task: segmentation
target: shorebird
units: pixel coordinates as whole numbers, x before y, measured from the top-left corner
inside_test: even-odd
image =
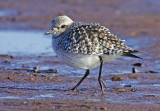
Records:
[[[141,58],[133,54],[134,53],[140,52],[129,47],[123,43],[124,40],[119,38],[115,35],[110,32],[108,28],[97,23],[91,23],[75,22],[70,18],[69,17],[64,15],[65,16],[58,16],[54,18],[51,22],[51,30],[45,33],[45,35],[52,34],[52,45],[53,49],[61,61],[68,65],[73,67],[82,69],[86,69],[86,73],[78,83],[72,90],[77,90],[77,88],[82,82],[89,74],[89,70],[93,68],[100,66],[98,79],[101,89],[101,90],[104,95],[104,90],[102,85],[103,85],[107,88],[106,84],[105,83],[101,78],[102,66],[104,62],[108,62],[113,61],[117,58],[124,56],[132,57],[137,58]]]

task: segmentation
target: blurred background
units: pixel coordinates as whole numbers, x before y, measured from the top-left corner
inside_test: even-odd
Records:
[[[18,111],[41,110],[45,111],[50,110],[66,110],[65,108],[73,111],[78,109],[83,110],[93,110],[100,111],[98,110],[120,111],[120,110],[127,111],[153,111],[159,111],[160,107],[160,46],[160,0],[0,0],[0,110],[9,111],[14,110]],[[109,30],[120,38],[125,39],[125,44],[126,44],[134,49],[144,52],[135,55],[142,57],[143,59],[128,58],[126,57],[120,58],[116,61],[108,63],[104,63],[102,77],[108,86],[105,90],[106,94],[102,96],[100,90],[99,84],[97,79],[99,68],[91,69],[90,74],[79,88],[79,92],[75,92],[67,91],[71,88],[84,76],[85,70],[72,68],[62,63],[56,56],[51,47],[51,35],[45,37],[44,33],[50,29],[50,23],[53,18],[60,15],[68,15],[73,21],[90,22],[96,22],[109,28]]]
[[[145,38],[143,39],[136,39],[141,42],[145,40],[148,44],[147,40],[149,41],[160,36],[160,1],[158,0],[117,0],[91,0],[93,1],[87,0],[77,0],[79,1],[71,0],[0,0],[0,54],[14,54],[12,55],[20,54],[24,55],[31,54],[48,54],[50,55],[52,51],[51,46],[51,37],[45,36],[44,37],[44,33],[50,29],[50,23],[53,18],[60,15],[67,15],[75,21],[90,22],[97,22],[104,25],[108,28],[115,34],[119,37],[124,39],[128,38],[132,38],[130,41],[134,40],[133,38]],[[143,50],[143,47],[134,47],[140,49],[138,50]],[[132,43],[128,45],[132,45]],[[157,53],[157,51],[154,52]]]

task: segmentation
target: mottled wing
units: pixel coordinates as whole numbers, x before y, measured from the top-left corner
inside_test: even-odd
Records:
[[[82,23],[74,23],[72,27],[69,30],[66,37],[65,35],[65,39],[67,40],[62,40],[65,42],[63,43],[65,47],[64,49],[68,51],[73,53],[90,54],[98,54],[96,55],[105,54],[112,55],[116,54],[120,54],[120,53],[132,51],[134,49],[132,49],[124,44],[123,41],[125,41],[112,34],[109,31],[106,27],[102,26],[98,25],[100,24],[90,23],[86,24]]]

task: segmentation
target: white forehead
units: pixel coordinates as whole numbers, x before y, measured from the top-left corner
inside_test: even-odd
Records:
[[[51,24],[52,28],[54,26],[58,26],[63,24],[68,25],[69,25],[74,22],[69,18],[70,17],[63,15],[65,16],[58,16],[52,20]]]

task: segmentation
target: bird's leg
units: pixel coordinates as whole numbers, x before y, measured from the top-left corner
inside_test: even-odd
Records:
[[[101,77],[102,68],[103,64],[103,60],[102,57],[99,57],[100,61],[100,67],[98,80],[101,88],[102,94],[104,94],[104,92],[102,84],[103,82],[103,85],[107,88],[106,84],[104,82]]]
[[[89,69],[87,69],[85,75],[83,77],[74,88],[73,88],[70,90],[77,91],[77,88],[82,82],[89,74]]]
[[[101,77],[101,81],[105,87],[106,89],[107,87],[107,86]]]

